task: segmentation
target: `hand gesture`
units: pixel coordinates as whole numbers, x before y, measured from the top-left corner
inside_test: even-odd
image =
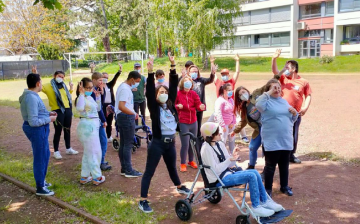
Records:
[[[231,138],[232,137],[234,137],[236,133],[233,131],[230,133]]]
[[[95,94],[96,98],[97,98],[101,95],[101,91],[99,91],[94,88],[93,91]]]
[[[153,71],[153,66],[154,58],[153,57],[149,57],[149,60],[147,64],[147,68],[149,73]]]
[[[104,121],[103,128],[106,128],[107,127],[107,123],[105,122]]]
[[[274,58],[278,58],[281,54],[282,49],[277,49],[274,54],[273,57]]]
[[[139,116],[136,112],[135,114],[135,119],[136,121],[139,117]]]
[[[209,59],[211,64],[214,64],[215,60],[215,56],[214,55],[210,55]]]
[[[78,82],[79,90],[80,94],[84,94],[83,95],[85,94],[85,90],[83,86],[83,82],[81,80],[79,84]]]
[[[132,91],[135,92],[137,91],[137,88],[133,88]]]
[[[171,63],[171,65],[175,65],[175,56],[171,56],[171,52],[169,50],[168,55],[169,59]]]
[[[240,59],[240,57],[237,53],[234,58],[236,60],[234,61],[239,61]]]
[[[223,127],[223,132],[224,134],[227,130],[226,127]]]
[[[200,106],[200,110],[204,111],[206,107],[204,106],[206,105],[202,104]]]
[[[51,111],[49,114],[49,116],[57,116],[57,113],[55,111]]]
[[[72,81],[69,81],[70,90],[72,91],[73,89],[73,85]]]
[[[122,72],[122,67],[121,63],[118,63],[119,67],[119,71]]]
[[[295,108],[291,107],[288,109],[290,113],[294,116],[296,116],[297,112]]]
[[[274,93],[276,89],[276,85],[272,85],[267,93],[270,95]]]
[[[303,108],[301,108],[299,112],[300,117],[301,116],[304,116],[307,111],[307,109]]]
[[[50,116],[50,118],[51,122],[52,122],[56,121],[57,117],[57,115],[53,116]]]
[[[36,65],[32,65],[32,73],[34,74],[38,74],[37,67]]]
[[[177,106],[179,109],[183,109],[183,105],[182,104],[178,104]]]
[[[186,76],[187,72],[186,68],[183,68],[181,72],[182,73],[182,77]]]
[[[234,125],[232,124],[230,124],[229,127],[229,129],[232,129]]]
[[[215,74],[218,68],[218,65],[213,63],[211,65],[211,74]]]

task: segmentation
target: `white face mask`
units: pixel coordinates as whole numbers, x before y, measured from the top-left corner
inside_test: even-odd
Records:
[[[55,78],[55,81],[58,83],[62,83],[63,81],[63,79],[59,77]]]
[[[242,101],[248,101],[249,99],[249,94],[246,92],[242,94],[240,98]]]
[[[284,73],[285,76],[290,76],[291,74],[289,70],[285,70]]]
[[[137,70],[140,75],[141,73],[141,69],[139,69]]]
[[[160,94],[158,98],[158,101],[162,103],[166,103],[168,99],[168,94]]]
[[[108,81],[108,79],[107,78],[103,78],[103,83],[107,83]]]

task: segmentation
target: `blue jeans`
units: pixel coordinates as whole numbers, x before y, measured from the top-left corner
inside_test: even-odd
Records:
[[[259,127],[259,134],[255,139],[251,139],[249,146],[249,165],[254,166],[256,165],[257,157],[257,151],[261,145],[262,138],[261,137],[260,133],[261,129]]]
[[[119,157],[121,165],[121,169],[125,171],[126,172],[130,172],[132,171],[131,156],[134,139],[135,131],[135,115],[128,115],[123,113],[119,113],[117,116],[117,125],[119,129],[120,136],[120,140]]]
[[[261,177],[257,170],[251,169],[250,170],[240,171],[230,174],[226,176],[222,179],[222,182],[227,186],[237,185],[249,183],[250,197],[252,204],[253,207],[256,207],[260,205],[260,201],[263,203],[267,201],[268,199]]]
[[[105,157],[107,150],[107,144],[108,146],[107,140],[107,136],[105,130],[104,126],[103,128],[103,123],[100,123],[101,125],[99,129],[99,135],[101,147],[102,152],[101,163],[101,164],[105,163]]]
[[[296,153],[298,140],[299,128],[299,127],[301,123],[301,116],[298,116],[298,118],[296,122],[294,123],[293,130],[294,143],[294,147],[291,153],[291,157],[289,158],[293,158],[295,153]]]
[[[23,122],[23,130],[25,134],[30,141],[32,146],[33,156],[33,171],[36,184],[37,188],[44,187],[45,177],[46,177],[50,154],[48,139],[49,133],[49,124],[44,125],[39,127],[31,127],[27,121]]]

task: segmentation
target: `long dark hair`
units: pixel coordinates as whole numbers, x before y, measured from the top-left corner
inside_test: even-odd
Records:
[[[239,92],[244,89],[244,91],[245,89],[248,93],[250,97],[250,93],[249,90],[242,86],[239,86],[235,91],[235,97],[234,114],[239,114],[241,118],[241,120],[245,119],[246,113],[246,102],[240,99]]]
[[[214,137],[218,135],[219,133],[219,126],[216,131],[210,136],[206,136],[205,139],[206,142],[210,144],[211,144],[212,140],[213,142]]]
[[[219,96],[223,96],[224,92],[228,86],[232,86],[231,85],[230,83],[226,83],[222,85],[219,89],[218,94]]]
[[[92,80],[86,77],[84,77],[81,81],[84,89],[88,84],[88,83],[92,82]],[[80,88],[80,84],[77,85],[76,94],[75,105],[76,107],[78,96],[79,98],[80,93],[79,88]]]
[[[155,92],[155,96],[156,98],[161,87],[165,88],[169,95],[169,88],[167,86],[163,85],[160,85],[156,87]],[[168,97],[168,99],[165,104],[166,104],[168,109],[170,109],[172,106],[172,102]]]

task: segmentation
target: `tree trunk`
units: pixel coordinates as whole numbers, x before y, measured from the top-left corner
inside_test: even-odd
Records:
[[[111,52],[109,37],[109,36],[107,33],[106,35],[103,39],[103,44],[106,52]],[[112,55],[110,54],[106,54],[107,63],[111,63],[112,61]]]
[[[124,39],[121,43],[121,51],[127,51],[127,48],[125,40]],[[127,53],[122,53],[121,56],[121,58],[125,59],[124,60],[124,62],[128,62],[128,57]]]
[[[202,51],[202,60],[204,69],[207,69],[208,67],[207,53],[205,48],[203,48]]]
[[[157,57],[162,57],[162,43],[160,37],[159,40],[157,53]]]
[[[106,51],[107,52],[111,52],[109,37],[109,36],[108,32],[105,37],[103,39],[103,44]],[[108,25],[105,9],[103,0],[100,0],[100,3],[101,5],[104,18],[104,26],[107,31],[108,29]],[[112,61],[112,56],[111,54],[107,54],[106,57],[107,59],[107,63],[111,63]]]

